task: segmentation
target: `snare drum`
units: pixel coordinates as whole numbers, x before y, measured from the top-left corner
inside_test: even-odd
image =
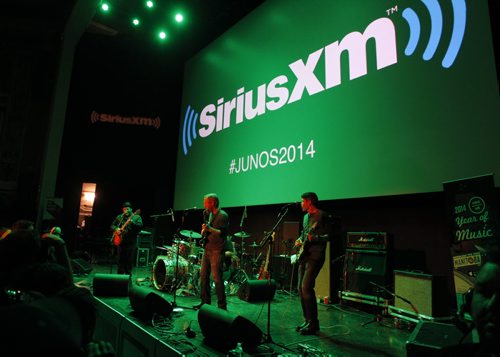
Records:
[[[187,259],[191,251],[191,247],[190,247],[188,242],[183,241],[179,241],[175,242],[174,240],[172,247],[172,250],[174,254],[180,253],[178,254],[181,256]]]
[[[161,290],[168,290],[172,288],[172,285],[176,277],[176,266],[177,262],[176,259],[169,256],[157,256],[156,260],[153,267],[153,283],[156,289]],[[188,263],[186,259],[180,256],[178,258],[178,264],[177,277],[178,281],[184,279],[188,271]]]

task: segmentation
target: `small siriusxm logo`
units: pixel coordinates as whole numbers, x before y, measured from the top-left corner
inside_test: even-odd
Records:
[[[196,123],[198,118],[198,114],[188,105],[185,115],[183,124],[182,135],[182,141],[184,154],[187,155],[188,150],[188,146],[191,147],[193,141],[197,138],[197,134]]]
[[[284,106],[301,100],[305,92],[311,96],[340,85],[342,80],[340,64],[340,57],[344,51],[349,53],[349,81],[367,75],[366,41],[374,37],[376,46],[377,70],[397,64],[398,58],[396,39],[396,31],[393,21],[388,17],[381,17],[371,22],[362,33],[356,31],[348,34],[340,41],[335,41],[305,56],[306,60],[300,59],[288,64],[291,75],[296,80],[290,82],[289,75],[281,74],[254,90],[245,91],[244,87],[239,88],[232,99],[219,98],[216,104],[208,104],[198,113],[189,104],[185,112],[182,130],[182,142],[184,155],[188,154],[189,149],[198,137],[204,138],[214,133],[256,118],[263,115],[268,111],[276,111]],[[451,0],[453,12],[453,26],[449,44],[441,63],[443,68],[450,68],[454,63],[461,47],[466,27],[466,7],[465,0]],[[441,40],[443,29],[443,13],[438,0],[420,0],[425,6],[430,17],[430,36],[421,59],[428,61],[433,58]],[[406,56],[414,55],[421,36],[421,22],[416,12],[410,8],[405,8],[402,14],[410,29],[408,41],[404,52]],[[325,64],[324,78],[317,78],[315,70],[322,56]],[[396,7],[388,10],[388,16],[398,11]],[[288,88],[291,82],[294,88]]]
[[[443,68],[448,68],[452,66],[455,60],[461,46],[465,31],[466,23],[466,7],[465,0],[452,0],[453,14],[453,26],[452,33],[449,45],[441,64]],[[430,15],[431,27],[431,31],[428,43],[422,57],[426,61],[431,60],[436,51],[441,38],[443,26],[443,16],[440,5],[437,0],[420,0],[426,6]],[[420,36],[421,31],[419,19],[415,11],[410,8],[406,8],[403,12],[403,18],[408,22],[410,30],[410,36],[405,51],[405,55],[409,56],[413,54],[417,46]]]

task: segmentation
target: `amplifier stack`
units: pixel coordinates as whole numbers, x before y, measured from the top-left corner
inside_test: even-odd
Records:
[[[390,246],[387,232],[348,232],[346,238],[346,253],[344,261],[343,278],[343,289],[339,294],[342,303],[345,300],[371,305],[382,306],[388,306],[391,296],[377,286],[387,287],[390,277]]]

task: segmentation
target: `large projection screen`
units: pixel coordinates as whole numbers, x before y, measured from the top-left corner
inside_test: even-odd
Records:
[[[177,164],[174,209],[180,209],[200,205],[204,194],[216,191],[225,207],[293,202],[305,191],[314,191],[324,200],[442,191],[442,182],[485,174],[494,173],[498,188],[500,169],[500,106],[492,38],[487,1],[442,0],[404,0],[393,3],[381,0],[317,0],[311,1],[279,0],[266,2],[190,60],[185,67]]]

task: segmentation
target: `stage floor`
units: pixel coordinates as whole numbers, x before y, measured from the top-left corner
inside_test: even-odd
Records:
[[[384,316],[381,322],[366,323],[374,320],[374,316],[368,307],[352,304],[319,304],[318,309],[320,324],[320,332],[315,336],[303,336],[295,331],[295,326],[301,324],[303,320],[298,295],[289,291],[277,290],[271,303],[265,302],[250,302],[240,299],[235,292],[237,286],[233,286],[228,297],[228,311],[247,319],[263,332],[263,341],[254,352],[244,355],[270,355],[293,356],[303,355],[320,356],[406,356],[405,344],[412,331],[412,327],[407,324],[397,324],[391,316]],[[169,318],[158,318],[148,321],[143,321],[135,315],[128,297],[97,297],[104,303],[161,341],[186,355],[205,356],[226,356],[227,352],[211,346],[207,344],[198,321],[198,312],[191,307],[200,302],[198,295],[189,295],[189,291],[178,289],[175,299],[172,292],[160,290],[153,283],[153,267],[134,268],[131,280],[133,284],[149,289],[162,297],[175,307]],[[94,274],[116,274],[116,266],[94,265],[92,272],[86,275],[75,276],[75,281],[92,288]],[[196,333],[195,337],[187,338],[185,331],[188,326]],[[216,301],[215,295],[211,301]]]

